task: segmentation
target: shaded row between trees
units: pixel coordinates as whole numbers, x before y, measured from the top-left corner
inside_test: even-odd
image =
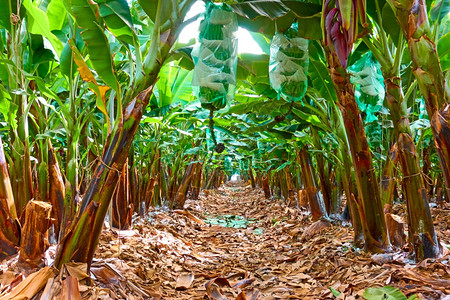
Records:
[[[345,208],[353,225],[356,244],[376,253],[389,250],[397,232],[384,207],[400,199],[406,202],[408,214],[408,241],[417,260],[440,255],[440,246],[435,233],[429,203],[450,200],[450,112],[449,103],[450,19],[445,1],[406,0],[402,1],[259,1],[227,2],[239,25],[247,29],[264,54],[239,54],[236,70],[236,91],[234,99],[226,99],[220,105],[206,106],[193,96],[192,82],[194,63],[192,52],[193,42],[182,44],[177,40],[184,27],[199,17],[185,18],[194,0],[107,1],[25,1],[3,0],[0,18],[0,95],[2,139],[0,150],[0,235],[1,259],[20,251],[19,262],[32,267],[42,265],[47,234],[53,235],[58,244],[55,266],[59,268],[68,261],[92,262],[106,216],[115,228],[126,229],[132,226],[133,213],[144,216],[149,207],[157,205],[182,208],[187,197],[198,199],[201,190],[214,189],[237,173],[254,187],[262,187],[266,197],[282,197],[292,204],[310,207],[313,220],[335,218]],[[309,67],[302,97],[296,101],[277,94],[269,77],[271,39],[276,32],[283,34],[289,31],[293,23],[299,24],[294,38],[304,38]]]

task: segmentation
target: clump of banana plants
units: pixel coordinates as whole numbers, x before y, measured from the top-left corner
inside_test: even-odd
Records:
[[[193,52],[195,66],[192,85],[196,87],[198,99],[199,99],[203,108],[217,110],[225,107],[230,100],[234,98],[236,83],[237,53],[237,39],[235,35],[238,28],[237,20],[236,16],[227,4],[215,4],[210,1],[207,5],[204,17],[200,24],[199,45]]]
[[[384,252],[389,246],[386,223],[380,196],[378,181],[372,161],[372,157],[361,114],[355,96],[355,88],[350,79],[350,75],[347,69],[348,58],[358,35],[358,26],[360,22],[363,27],[367,27],[366,18],[366,5],[365,0],[324,0],[322,15],[323,44],[331,78],[337,97],[343,120],[354,167],[358,197],[354,199],[353,205],[358,207],[363,229],[366,249],[371,252]]]
[[[270,50],[269,77],[271,86],[277,91],[278,95],[288,101],[298,101],[302,99],[306,92],[308,83],[307,78],[307,73],[309,64],[308,47],[308,40],[303,38],[298,37],[298,23],[293,23],[291,27],[284,33],[279,33],[274,36],[271,43]]]

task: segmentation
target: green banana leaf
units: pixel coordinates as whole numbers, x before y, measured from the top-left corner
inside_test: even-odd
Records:
[[[139,51],[139,42],[136,34],[134,31],[134,27],[130,11],[128,4],[126,0],[99,0],[95,1],[99,4],[99,13],[105,22],[109,30],[121,41],[125,43],[133,45],[135,47],[135,51]]]
[[[64,1],[56,0],[51,0],[47,7],[47,8],[46,12],[49,23],[49,30],[52,31],[56,30],[60,30],[62,29],[64,24],[67,19],[67,15],[66,10],[64,6]]]
[[[66,4],[69,8],[77,23],[83,30],[81,36],[85,43],[89,54],[89,58],[93,67],[101,79],[109,86],[119,92],[119,85],[114,72],[112,57],[107,37],[105,36],[103,27],[101,25],[103,22],[97,17],[98,11],[98,7],[87,0],[65,0]]]
[[[449,69],[450,69],[450,32],[448,32],[448,33],[444,35],[438,40],[437,47],[438,55],[440,60],[442,71],[445,72]]]
[[[63,49],[63,45],[61,42],[50,30],[49,20],[48,19],[46,13],[39,8],[30,0],[23,0],[23,6],[25,7],[26,11],[28,30],[29,33],[41,35],[48,39],[59,57]]]

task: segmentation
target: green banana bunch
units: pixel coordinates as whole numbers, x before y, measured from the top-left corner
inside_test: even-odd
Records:
[[[201,21],[199,38],[201,43],[199,49],[200,63],[194,59],[196,66],[194,72],[193,85],[198,87],[197,94],[203,108],[216,110],[224,107],[234,94],[235,82],[235,71],[237,62],[236,41],[234,33],[237,29],[237,21],[235,16],[227,4],[221,4],[217,5],[208,1],[205,14],[205,18]]]
[[[309,63],[308,50],[308,41],[302,38],[298,37],[298,26],[295,22],[284,34],[279,33],[273,37],[270,50],[269,75],[271,86],[277,91],[278,95],[288,101],[298,101],[302,99],[306,92],[308,83],[307,78],[307,71]],[[280,53],[285,54],[280,56]]]
[[[225,49],[221,47],[217,48],[216,48],[214,52],[214,55],[217,59],[221,61],[225,61],[229,59],[231,57],[231,53],[229,49]]]
[[[209,109],[213,108],[215,110],[220,109],[226,106],[227,102],[227,98],[225,94],[219,91],[212,89],[208,87],[200,87],[200,89],[199,94],[202,108]]]
[[[307,83],[303,82],[288,82],[283,85],[281,89],[281,93],[285,95],[286,100],[296,100],[303,97],[305,89],[307,88]]]
[[[213,24],[207,23],[205,26],[205,30],[202,32],[200,32],[200,36],[201,40],[203,38],[209,40],[222,40],[223,38],[223,33],[222,29],[223,25],[219,24]],[[201,21],[203,22],[207,21],[205,20]]]
[[[301,59],[304,57],[305,53],[306,52],[302,49],[301,48],[289,45],[289,46],[284,49],[282,48],[280,48],[280,52],[291,58],[297,59]]]

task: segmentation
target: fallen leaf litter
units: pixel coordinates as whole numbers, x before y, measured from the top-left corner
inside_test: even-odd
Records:
[[[417,294],[420,299],[443,299],[450,294],[450,280],[449,253],[446,248],[442,258],[414,264],[409,260],[407,251],[400,251],[379,255],[371,255],[352,246],[352,227],[320,221],[313,225],[306,210],[287,206],[283,200],[265,199],[262,190],[235,184],[223,186],[217,190],[204,192],[197,201],[187,200],[185,210],[172,211],[162,208],[153,208],[145,219],[137,219],[132,230],[122,231],[105,228],[89,276],[85,264],[68,264],[58,276],[52,276],[51,268],[39,270],[47,276],[45,281],[32,283],[45,287],[37,299],[60,299],[68,293],[73,293],[73,299],[301,299],[336,299],[332,292],[341,293],[338,299],[361,299],[365,289],[369,287],[391,285],[399,288],[407,296]],[[14,269],[14,258],[2,263],[0,299],[13,299],[7,296],[12,286],[22,288],[15,293],[30,293],[24,286],[30,275],[26,279]],[[440,242],[446,245],[450,245],[450,215],[448,207],[432,209]],[[392,208],[395,213],[404,217],[404,205],[397,204]]]

